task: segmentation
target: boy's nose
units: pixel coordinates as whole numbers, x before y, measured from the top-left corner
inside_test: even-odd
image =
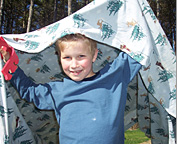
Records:
[[[77,68],[78,67],[78,63],[77,60],[73,59],[71,65],[72,68]]]

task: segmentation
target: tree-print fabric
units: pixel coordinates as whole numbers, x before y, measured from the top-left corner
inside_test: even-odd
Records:
[[[61,80],[64,76],[59,65],[54,44],[57,39],[67,34],[76,33],[80,33],[97,41],[99,51],[97,59],[94,65],[94,70],[97,71],[106,65],[105,64],[114,60],[121,50],[127,53],[134,59],[141,63],[143,66],[139,73],[129,85],[127,96],[127,101],[125,109],[125,130],[137,123],[139,123],[140,128],[151,140],[153,144],[175,144],[176,136],[175,130],[176,124],[176,58],[174,52],[171,47],[165,34],[152,10],[146,0],[96,0],[64,19],[35,31],[29,33],[19,34],[2,35],[8,44],[15,48],[20,60],[19,65],[32,80],[37,83],[43,83],[55,80]],[[18,94],[14,89],[9,82],[3,80],[3,77],[1,73],[0,78],[0,143],[5,144],[58,144],[58,133],[59,127],[55,118],[53,111],[41,111],[35,108],[32,104],[22,100]]]

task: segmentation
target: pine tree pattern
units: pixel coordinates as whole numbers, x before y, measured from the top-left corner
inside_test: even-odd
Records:
[[[31,41],[29,40],[25,42],[25,48],[28,50],[34,50],[38,48],[39,46],[39,42]]]
[[[140,110],[144,110],[146,108],[142,105],[138,104],[137,109]]]
[[[167,136],[167,135],[164,130],[165,129],[160,128],[155,130],[157,131],[156,132],[162,136],[168,137]]]
[[[35,107],[32,112],[36,114],[37,114],[41,113],[41,111]]]
[[[148,128],[147,128],[145,133],[147,134],[145,135],[150,135],[151,133],[150,129]]]
[[[4,107],[0,105],[0,117],[4,117],[5,113],[5,111]]]
[[[169,99],[171,100],[175,100],[176,98],[176,89],[174,89],[169,93],[170,97]]]
[[[151,108],[150,111],[155,114],[159,114],[158,108],[154,106],[154,107]]]
[[[157,80],[163,82],[169,81],[167,80],[173,77],[172,73],[165,70],[164,70],[160,72],[159,73],[160,78]]]
[[[118,56],[120,52],[120,50],[116,49],[114,49],[114,51],[117,55]]]
[[[29,106],[30,104],[28,102],[24,102],[22,106],[21,107],[21,108],[25,108]]]
[[[50,129],[49,132],[53,132],[57,131],[56,127],[54,127]]]
[[[129,101],[133,100],[132,99],[129,93],[127,93],[127,100]]]
[[[46,114],[45,114],[41,117],[36,118],[41,121],[45,121],[50,119],[50,116]]]
[[[39,72],[44,74],[47,73],[45,72],[50,73],[50,69],[51,70],[48,65],[47,65],[44,63],[41,68],[36,69],[36,72]]]
[[[161,33],[159,33],[159,34],[155,40],[156,44],[158,44],[162,46],[164,46],[165,45],[167,40],[166,41],[166,36],[164,34],[163,37]]]
[[[130,38],[133,38],[133,41],[136,40],[140,41],[144,36],[145,38],[145,34],[144,34],[142,29],[137,23],[134,27],[133,32],[132,30],[132,34]]]
[[[63,36],[70,34],[75,34],[69,30],[64,30],[61,34],[60,38],[61,37],[65,37]]]
[[[40,36],[38,35],[33,35],[29,34],[28,36],[26,33],[25,38],[29,39],[27,38],[36,38]],[[24,39],[18,39],[19,40],[25,41],[24,40]],[[17,42],[17,38],[15,39]]]
[[[144,58],[145,57],[141,54],[136,54],[132,52],[129,54],[133,59],[134,59],[139,62],[141,62]]]
[[[149,13],[151,17],[155,22],[157,19],[155,15],[150,6],[145,5],[145,3],[141,4],[144,6],[144,9],[141,11],[146,14]]]
[[[51,77],[50,78],[52,81],[52,78],[54,78],[54,81],[56,77],[57,78],[61,80],[65,77],[67,76],[62,72],[60,73],[58,73],[53,76],[55,77]]]
[[[36,130],[36,132],[40,132],[40,133],[45,131],[47,128],[48,127],[43,126],[43,127]]]
[[[102,56],[102,51],[99,49],[98,51],[97,60],[101,60],[101,59],[103,55]]]
[[[27,121],[27,125],[30,126],[34,126],[31,124],[34,124],[30,121]]]
[[[174,131],[170,131],[170,136],[173,138],[175,138],[175,132]]]
[[[50,34],[48,35],[55,33],[57,30],[60,24],[58,23],[54,24],[53,26],[49,26],[46,30],[46,34]]]
[[[11,108],[8,108],[7,112],[8,116],[15,111]]]
[[[9,144],[9,136],[7,135],[5,135],[4,144]]]
[[[99,28],[102,32],[102,36],[101,37],[103,41],[107,38],[108,39],[116,32],[113,30],[111,25],[105,21],[104,22],[101,18],[99,21],[98,19],[97,25],[99,25]]]
[[[16,101],[15,101],[18,106],[20,104],[22,100],[17,98]]]
[[[113,16],[114,15],[115,15],[122,6],[123,4],[123,2],[119,0],[113,0],[115,1],[112,0],[108,2],[107,11],[108,9],[110,11],[109,15],[110,15],[114,12]]]
[[[148,87],[148,91],[152,94],[156,93],[155,92],[154,87],[152,82],[150,82]]]
[[[131,111],[130,110],[130,106],[126,105],[125,108],[125,112]]]
[[[13,140],[15,140],[20,137],[24,135],[27,129],[24,128],[24,126],[20,126],[16,128],[13,136]]]
[[[86,20],[83,16],[82,14],[75,14],[73,17],[74,22],[74,26],[75,24],[78,28],[83,27],[86,21]]]
[[[26,140],[24,141],[23,141],[19,144],[32,144],[34,142],[31,140]]]
[[[41,61],[42,61],[43,54],[42,56],[39,52],[39,54],[35,54],[37,55],[31,57],[30,59],[36,61],[40,62]]]
[[[177,63],[176,62],[176,56],[174,51],[172,50],[174,49],[171,49],[172,53],[174,56],[172,59],[173,60],[173,64]]]

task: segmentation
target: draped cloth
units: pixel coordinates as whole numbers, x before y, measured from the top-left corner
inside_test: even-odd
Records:
[[[61,80],[64,76],[60,67],[56,53],[54,44],[57,39],[67,34],[76,33],[81,33],[96,41],[99,51],[97,59],[94,65],[94,70],[97,71],[104,67],[106,63],[113,61],[118,54],[120,50],[125,52],[138,62],[142,64],[142,68],[132,82],[128,85],[127,99],[124,116],[125,130],[138,123],[140,128],[147,136],[151,138],[151,142],[155,144],[174,144],[176,139],[175,135],[176,119],[176,58],[173,50],[168,40],[155,15],[146,0],[94,0],[93,2],[69,16],[61,20],[42,28],[32,32],[21,34],[9,34],[1,35],[8,44],[14,47],[19,58],[19,65],[30,78],[37,83],[44,83],[55,80]],[[5,82],[1,73],[0,78],[0,143],[12,143],[17,144],[22,143],[35,144],[54,144],[58,143],[58,131],[59,127],[55,118],[53,111],[43,111],[36,109],[32,103],[28,103],[24,100],[20,99],[20,96],[7,80]],[[1,70],[3,64],[1,60]]]

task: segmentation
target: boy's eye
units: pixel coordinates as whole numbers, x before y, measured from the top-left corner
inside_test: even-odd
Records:
[[[67,56],[62,59],[69,59],[71,57]]]
[[[80,58],[85,57],[85,55],[79,55]]]

